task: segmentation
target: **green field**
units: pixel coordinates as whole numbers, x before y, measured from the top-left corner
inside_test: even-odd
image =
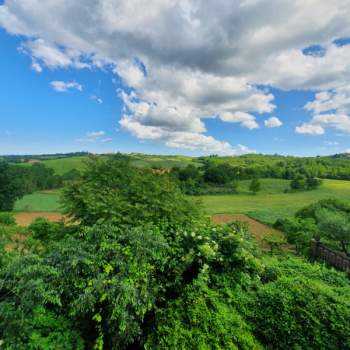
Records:
[[[350,181],[330,180],[324,180],[320,188],[316,190],[293,193],[283,193],[284,189],[288,188],[289,181],[276,179],[262,179],[261,182],[262,187],[261,192],[256,195],[248,193],[248,181],[242,181],[240,184],[240,193],[233,195],[219,195],[201,196],[202,201],[208,214],[225,213],[244,213],[262,222],[270,223],[274,223],[276,219],[280,218],[293,216],[297,210],[309,204],[325,198],[334,198],[350,202]]]
[[[274,223],[276,219],[291,216],[299,209],[309,204],[325,198],[335,198],[350,202],[350,181],[330,180],[324,180],[322,186],[317,190],[293,193],[283,193],[289,186],[289,181],[277,179],[262,179],[261,182],[262,187],[261,192],[256,195],[250,193],[248,189],[250,181],[240,181],[239,194],[231,195],[213,195],[200,197],[208,214],[225,213],[244,213],[262,222],[269,223]],[[17,202],[15,206],[15,211],[20,212],[60,212],[59,192],[39,192],[33,194],[27,195]]]
[[[149,168],[153,167],[164,168],[169,169],[175,167],[185,167],[190,164],[194,164],[196,166],[200,166],[201,164],[197,162],[193,158],[185,156],[160,156],[156,155],[136,154],[131,154],[131,164],[137,167],[144,168]],[[21,163],[20,166],[30,166],[36,162],[41,163],[54,170],[57,175],[62,175],[74,169],[78,170],[82,170],[84,167],[84,163],[88,158],[88,156],[77,156],[79,157],[56,158],[44,160],[33,161],[29,162]]]
[[[31,194],[25,196],[21,199],[16,202],[14,210],[16,212],[60,212],[61,210],[59,200],[59,193],[55,192],[50,193],[46,192],[39,192]]]
[[[83,157],[71,157],[63,158],[51,159],[40,161],[34,161],[40,163],[41,163],[54,170],[57,175],[62,175],[73,169],[75,169],[80,170],[84,168],[84,161],[88,158],[85,156],[81,156]],[[22,166],[30,166],[35,162],[28,162],[24,163],[19,164]]]

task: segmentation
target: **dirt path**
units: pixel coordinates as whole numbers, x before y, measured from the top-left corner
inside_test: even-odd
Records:
[[[34,219],[41,217],[46,218],[51,221],[59,221],[63,219],[64,221],[65,217],[61,213],[41,212],[22,212],[24,213],[19,213],[15,214],[17,224],[24,227],[29,225]]]
[[[272,233],[277,234],[282,234],[281,232],[265,224],[259,222],[251,218],[244,214],[216,214],[212,216],[213,222],[219,224],[228,223],[234,221],[239,221],[247,223],[250,231],[255,238],[260,241],[267,235]]]

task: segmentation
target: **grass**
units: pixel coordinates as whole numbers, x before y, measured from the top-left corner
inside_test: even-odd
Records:
[[[197,166],[201,166],[201,164],[195,161],[193,158],[184,156],[157,156],[142,154],[131,154],[131,163],[135,166],[143,168],[149,168],[154,167],[165,168],[169,169],[175,167],[185,167],[190,164]],[[88,159],[88,156],[82,156],[80,157],[54,158],[52,159],[37,161],[41,163],[54,170],[57,175],[62,175],[74,169],[80,170],[84,169],[84,161]],[[34,162],[28,162],[26,163],[21,163],[20,166],[31,166]]]
[[[14,210],[16,212],[59,212],[61,211],[59,199],[59,192],[50,192],[52,193],[44,192],[35,192],[37,193],[30,194],[25,196],[21,199],[16,202]]]
[[[284,189],[288,188],[289,182],[285,180],[271,179],[261,179],[261,192],[255,195],[248,192],[249,181],[241,181],[240,192],[234,195],[219,195],[201,196],[202,201],[208,214],[228,213],[235,214],[241,213],[246,214],[258,220],[269,224],[274,223],[276,219],[293,216],[295,212],[301,208],[325,198],[334,198],[346,201],[350,203],[350,181],[330,180],[323,180],[321,187],[315,190],[293,193],[283,193]]]
[[[350,202],[350,181],[330,180],[323,180],[323,183],[319,189],[311,191],[292,193],[283,193],[289,186],[289,181],[277,179],[261,179],[261,191],[256,195],[249,193],[249,185],[250,181],[240,181],[239,193],[234,195],[213,195],[200,197],[208,214],[228,213],[233,214],[246,214],[262,222],[270,224],[275,222],[279,218],[289,217],[294,215],[297,210],[312,203],[325,198],[335,198]],[[15,212],[60,212],[59,192],[38,192],[33,194],[27,195],[16,203],[15,208]]]

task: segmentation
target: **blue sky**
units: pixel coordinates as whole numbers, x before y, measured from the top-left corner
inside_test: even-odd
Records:
[[[198,8],[197,1],[182,3],[152,1],[148,10],[157,14],[156,19],[143,13],[139,1],[131,1],[127,8],[120,1],[104,0],[89,2],[92,14],[97,3],[103,9],[113,2],[116,13],[99,11],[93,19],[85,15],[83,3],[69,4],[65,1],[54,0],[47,5],[39,1],[11,0],[0,3],[0,154],[31,154],[79,151],[104,152],[141,152],[157,154],[240,154],[249,152],[303,155],[333,154],[350,150],[350,64],[348,59],[350,52],[350,8],[342,14],[333,10],[338,3],[347,4],[341,0],[326,4],[321,0],[319,9],[325,18],[315,19],[314,32],[304,20],[303,13],[309,8],[300,0],[280,14],[287,19],[275,21],[268,11],[275,1],[267,1],[262,9],[258,1],[239,1],[241,6],[231,10],[229,1],[219,0],[221,6],[230,9],[225,12],[217,11],[217,19],[222,19],[218,33],[212,26],[212,12],[217,10],[214,2],[208,1],[207,8]],[[71,12],[77,14],[84,26],[76,25],[74,18],[68,18]],[[248,22],[244,24],[237,20],[240,10]],[[229,23],[236,22],[237,33],[232,33]],[[133,13],[135,23],[127,22]],[[217,40],[223,33],[227,36],[225,40]],[[172,24],[179,26],[175,31]],[[138,17],[134,11],[141,11]]]

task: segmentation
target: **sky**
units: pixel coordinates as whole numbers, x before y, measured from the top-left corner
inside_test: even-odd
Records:
[[[248,153],[282,154],[309,156],[350,152],[350,0],[235,0],[128,0],[49,0],[0,0],[0,154],[35,154],[86,151],[98,153],[113,152],[140,152],[156,154],[218,155],[238,155]]]

